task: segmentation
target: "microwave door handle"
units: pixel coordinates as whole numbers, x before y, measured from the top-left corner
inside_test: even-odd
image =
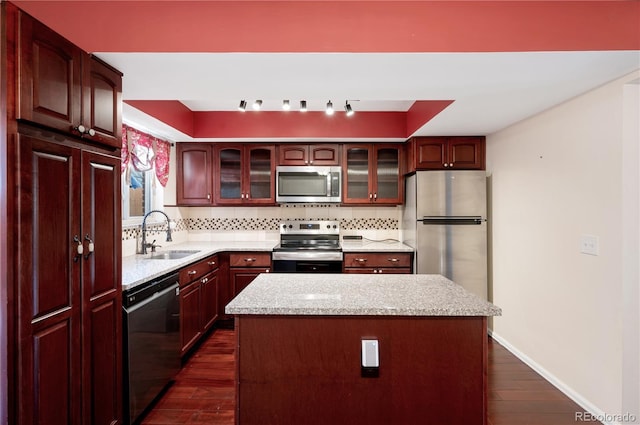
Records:
[[[326,184],[326,196],[331,196],[332,192],[331,190],[332,186],[332,173],[330,172],[327,173]]]

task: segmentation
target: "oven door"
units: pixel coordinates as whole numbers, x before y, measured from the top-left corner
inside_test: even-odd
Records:
[[[313,250],[304,251],[273,252],[272,257],[272,271],[276,273],[342,273],[343,261],[342,252],[325,252]]]

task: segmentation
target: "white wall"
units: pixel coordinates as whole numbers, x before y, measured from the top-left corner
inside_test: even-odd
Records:
[[[624,85],[640,76],[639,71],[487,137],[487,171],[491,175],[492,213],[492,274],[493,302],[503,309],[503,316],[494,320],[493,331],[496,338],[525,359],[593,413],[621,414],[631,407],[636,409],[633,414],[640,416],[637,403],[622,403],[623,391],[636,391],[630,383],[638,380],[638,367],[623,371],[623,358],[637,349],[638,330],[635,322],[635,341],[623,342],[623,317],[633,319],[640,305],[637,293],[637,279],[630,283],[634,272],[623,254],[631,252],[638,259],[638,240],[623,236],[631,229],[638,229],[638,210],[625,212],[624,207],[637,201],[640,184],[637,172],[640,162],[637,153],[638,138],[623,134],[623,129],[637,124],[638,116],[626,110],[633,102],[624,101]],[[580,254],[580,239],[585,233],[599,237],[599,256]],[[635,286],[635,297],[625,305],[622,298]],[[635,156],[623,156],[635,146]]]

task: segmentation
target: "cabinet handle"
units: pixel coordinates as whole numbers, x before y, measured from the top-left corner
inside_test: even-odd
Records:
[[[447,168],[448,168],[448,163],[444,163],[444,167]]]
[[[88,252],[85,256],[85,260],[87,260],[89,257],[94,251],[95,246],[89,234],[86,234],[84,238],[87,242],[88,240]]]
[[[270,271],[270,269],[265,269],[265,273],[269,273]]]
[[[360,263],[368,262],[367,261],[367,259],[365,258],[355,258],[354,260]]]
[[[202,284],[204,284],[208,282],[208,278],[203,278],[201,281]]]
[[[245,258],[244,261],[247,262],[252,262],[256,261],[256,258]]]
[[[210,261],[206,263],[210,266],[213,266],[217,263],[214,261]]]
[[[371,200],[373,198],[373,194],[371,193],[369,193],[369,199]]]
[[[388,258],[387,260],[391,262],[395,262],[393,263],[399,262],[399,259],[397,258]]]
[[[190,276],[197,274],[197,271],[195,270],[191,270],[186,273]]]
[[[453,167],[455,165],[453,163],[449,163],[449,167]]]
[[[76,254],[73,259],[74,262],[77,262],[80,257],[82,257],[83,251],[84,250],[82,242],[78,236],[79,235],[74,235],[73,242],[77,243],[76,250]]]
[[[374,193],[374,200],[377,200],[377,193]]]
[[[211,198],[211,196],[209,192],[207,195],[207,200],[210,200]]]
[[[91,128],[87,129],[84,125],[81,124],[76,127],[72,128],[75,130],[82,136],[87,134],[92,137],[96,134],[95,130]]]

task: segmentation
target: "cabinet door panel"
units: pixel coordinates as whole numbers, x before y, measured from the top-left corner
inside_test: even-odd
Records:
[[[483,145],[484,139],[480,137],[455,137],[450,139],[449,144],[449,160],[453,168],[458,169],[484,169],[484,147]]]
[[[429,138],[421,138],[416,141],[415,153],[416,169],[445,169],[444,165],[447,161],[447,138],[441,138],[431,137]]]
[[[24,13],[20,13],[20,45],[19,49],[20,75],[20,108],[18,117],[64,131],[69,131],[80,123],[81,111],[81,94],[82,78],[81,69],[82,51],[64,38]]]
[[[278,161],[278,165],[307,165],[308,161],[308,145],[280,145],[278,148],[279,157]]]
[[[212,150],[210,145],[204,144],[196,144],[178,143],[176,148],[177,156],[177,203],[180,205],[211,205],[213,194],[212,189],[213,185],[212,170]]]
[[[217,150],[218,166],[218,181],[216,197],[216,203],[226,204],[241,203],[244,196],[242,184],[242,150],[239,146],[235,148],[225,148]]]
[[[20,423],[49,423],[62,425],[77,422],[76,405],[73,392],[73,379],[80,379],[80,374],[75,375],[72,371],[75,353],[72,352],[73,342],[73,325],[70,320],[64,320],[34,334],[33,339],[33,385],[27,385],[33,392],[27,391],[22,387],[24,397],[33,400],[33,410],[25,413]],[[34,415],[30,419],[29,415]]]
[[[202,296],[202,326],[203,330],[209,329],[215,321],[218,315],[218,272],[215,271],[206,276],[206,281],[204,281],[201,286]]]
[[[92,57],[87,65],[89,69],[88,81],[85,86],[85,109],[83,113],[84,126],[88,126],[98,133],[92,139],[117,148],[121,147],[122,111],[122,78],[121,74]]]
[[[85,333],[85,346],[83,351],[85,372],[85,385],[83,390],[84,408],[83,416],[84,423],[99,424],[115,424],[122,415],[122,379],[120,354],[121,350],[121,313],[120,303],[115,299],[111,299],[102,304],[93,306],[86,316],[91,324],[90,335]],[[88,330],[85,322],[84,331]]]
[[[375,203],[387,203],[396,204],[401,203],[402,183],[400,176],[400,147],[376,147],[376,151],[375,172],[376,176]]]
[[[195,343],[201,334],[200,330],[201,321],[200,316],[201,294],[200,281],[197,281],[180,291],[180,322],[182,345],[182,354],[185,354]]]
[[[345,145],[345,157],[346,163],[343,175],[344,182],[343,187],[343,203],[369,203],[372,196],[369,171],[370,167],[370,150],[368,146],[353,146]]]
[[[338,145],[309,145],[309,165],[321,165],[323,166],[328,165],[339,165],[339,154],[340,150]]]
[[[19,423],[35,423],[34,415],[44,415],[55,423],[78,423],[81,376],[80,338],[80,263],[73,238],[80,235],[80,195],[77,189],[80,179],[80,151],[71,148],[20,135],[18,139],[17,240],[19,248],[17,286],[16,284],[18,336],[21,345],[17,355],[16,389],[19,389],[18,409]]]
[[[118,395],[121,388],[121,326],[121,248],[120,181],[120,159],[94,153],[82,152],[82,199],[84,255],[81,261],[83,272],[82,288],[83,334],[83,358],[84,372],[83,399],[92,401],[83,404],[83,416],[85,423],[111,423],[122,416],[122,406],[121,399]],[[94,245],[93,253],[89,245],[92,241]]]
[[[258,147],[256,148],[247,148],[248,154],[248,183],[249,187],[246,192],[249,194],[248,200],[253,203],[273,203],[275,198],[274,181],[272,176],[272,172],[274,159],[274,147]]]

